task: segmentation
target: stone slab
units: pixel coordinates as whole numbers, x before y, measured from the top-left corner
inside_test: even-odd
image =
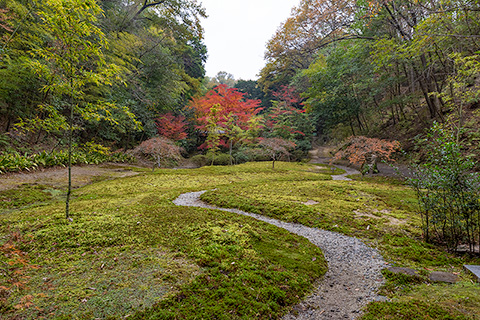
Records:
[[[388,270],[393,273],[401,273],[407,275],[414,276],[418,276],[418,272],[416,270],[408,268],[400,267],[392,267],[388,268]]]
[[[470,272],[475,276],[476,276],[478,282],[480,282],[480,265],[464,265],[464,268]]]
[[[457,282],[458,278],[458,276],[451,273],[443,272],[432,272],[429,277],[429,279],[433,282],[439,282],[452,283],[452,284]]]

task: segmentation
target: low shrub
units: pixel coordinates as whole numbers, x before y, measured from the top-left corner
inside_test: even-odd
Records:
[[[21,154],[17,152],[0,153],[0,174],[11,172],[32,171],[41,168],[45,168],[59,166],[66,166],[68,163],[68,152],[63,150],[57,151],[55,150],[51,152],[44,151],[33,154]],[[97,164],[107,162],[115,162],[119,163],[134,162],[135,158],[129,155],[119,152],[111,153],[108,147],[92,143],[87,143],[72,152],[72,165],[89,164]]]
[[[462,245],[466,246],[473,254],[480,241],[480,176],[473,171],[476,162],[473,158],[462,154],[462,147],[459,142],[457,133],[444,125],[434,124],[423,141],[426,160],[422,163],[412,165],[411,177],[407,177],[407,182],[415,191],[419,201],[424,237],[427,242],[436,242],[444,245],[451,251],[455,251]]]
[[[214,165],[228,165],[231,163],[230,160],[230,155],[225,153],[221,153],[215,155],[213,162]],[[208,158],[211,159],[211,155],[209,155]]]
[[[208,161],[207,157],[205,155],[199,154],[198,155],[192,156],[190,159],[194,164],[200,167],[207,165]]]
[[[196,155],[191,157],[190,160],[196,165],[200,167],[208,165],[212,165],[212,156],[213,158],[213,165],[230,165],[230,155],[225,153],[221,153],[213,155],[212,153],[208,153],[205,155]],[[233,162],[237,163],[234,156]]]
[[[266,161],[270,160],[269,156],[265,153],[263,149],[259,148],[248,148],[241,152],[243,153],[246,158],[247,156],[249,160],[247,161]]]
[[[235,164],[239,164],[249,162],[250,160],[250,159],[247,154],[244,153],[242,149],[242,151],[237,151],[232,154]]]

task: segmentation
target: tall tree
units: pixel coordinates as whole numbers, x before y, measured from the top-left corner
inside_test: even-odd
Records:
[[[265,56],[267,63],[261,72],[259,82],[265,91],[280,89],[277,84],[286,85],[299,70],[306,69],[313,60],[319,49],[329,43],[344,39],[361,36],[351,33],[347,35],[348,28],[355,20],[356,1],[348,0],[333,1],[329,0],[302,0],[298,6],[293,8],[291,16],[279,27],[273,37],[268,41]]]
[[[221,146],[228,146],[231,150],[235,142],[240,141],[244,132],[251,130],[256,130],[260,124],[257,115],[261,109],[259,108],[260,100],[243,100],[244,94],[233,88],[230,88],[226,85],[219,85],[210,91],[204,96],[192,99],[188,107],[195,111],[196,120],[198,124],[197,128],[201,131],[208,132],[207,143],[201,147],[214,148]]]
[[[192,96],[198,93],[202,88],[201,84],[205,73],[204,66],[206,58],[206,46],[202,43],[203,29],[199,22],[201,17],[205,17],[205,11],[196,1],[190,0],[142,1],[127,1],[114,0],[101,2],[105,12],[105,18],[101,21],[111,45],[107,55],[107,60],[125,66],[128,80],[125,85],[115,86],[111,99],[131,105],[132,110],[143,123],[145,132],[135,138],[151,137],[157,133],[155,120],[158,115],[170,111],[176,112],[182,108]],[[124,138],[135,137],[135,133],[129,133]]]
[[[234,88],[236,81],[233,75],[225,71],[219,71],[213,78],[209,78],[208,81],[207,87],[211,89],[219,85],[225,85],[230,88]]]
[[[88,87],[110,82],[117,70],[115,65],[106,66],[102,50],[107,44],[104,34],[97,25],[98,17],[102,12],[95,0],[48,0],[37,3],[41,26],[48,34],[48,43],[43,46],[33,49],[31,53],[34,57],[30,62],[31,68],[43,79],[45,84],[42,90],[44,94],[52,95],[54,103],[45,104],[41,105],[41,110],[48,113],[48,117],[44,119],[37,118],[26,121],[33,126],[41,125],[46,129],[66,129],[68,136],[68,186],[66,202],[66,217],[69,218],[71,189],[71,161],[73,138],[73,132],[75,128],[75,115],[88,119],[92,117],[109,119],[110,108],[116,108],[115,105],[107,103],[85,104],[85,91]],[[129,114],[128,110],[122,109],[125,113]]]
[[[270,138],[280,138],[286,140],[292,141],[296,147],[306,153],[311,147],[311,141],[314,129],[313,122],[310,114],[307,114],[301,99],[293,86],[283,86],[279,91],[272,93],[275,98],[272,106],[265,115],[265,126],[263,135]]]

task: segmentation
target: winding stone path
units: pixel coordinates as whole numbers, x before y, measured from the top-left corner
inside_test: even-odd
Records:
[[[321,248],[328,262],[329,269],[324,278],[312,294],[299,304],[293,307],[292,311],[283,317],[284,320],[323,319],[356,319],[360,314],[361,310],[368,302],[386,299],[377,294],[378,288],[382,285],[384,280],[380,271],[388,265],[376,250],[366,245],[359,239],[328,231],[304,226],[300,224],[289,223],[259,215],[250,213],[235,209],[226,209],[210,205],[200,200],[200,196],[207,191],[201,191],[183,194],[173,201],[175,205],[199,207],[226,211],[251,217],[285,229],[293,233],[304,237],[314,244]]]
[[[337,168],[345,170],[345,173],[340,175],[332,175],[332,180],[343,180],[350,181],[353,179],[351,179],[346,176],[351,175],[360,174],[360,171],[357,170],[349,167],[339,165],[335,165]],[[314,163],[313,161],[312,163]]]

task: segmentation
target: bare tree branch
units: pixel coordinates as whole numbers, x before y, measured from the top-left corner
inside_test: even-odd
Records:
[[[166,2],[167,0],[154,1],[150,3],[148,3],[148,0],[145,0],[143,5],[136,13],[133,18],[134,19],[135,19],[145,10],[150,7],[151,7],[155,6],[160,5]]]

